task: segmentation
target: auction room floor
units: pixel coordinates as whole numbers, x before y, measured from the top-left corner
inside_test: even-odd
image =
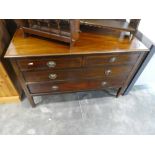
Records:
[[[77,93],[56,95],[40,97],[36,97],[35,100],[39,105],[35,108],[31,108],[26,97],[21,104],[0,104],[0,134],[56,134],[60,135],[65,134],[65,135],[80,134],[132,134],[155,134],[155,89],[149,87],[141,86],[135,86],[129,95],[117,98],[113,96],[113,92],[101,91],[83,92]]]

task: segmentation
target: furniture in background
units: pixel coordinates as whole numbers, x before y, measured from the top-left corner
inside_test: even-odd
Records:
[[[128,86],[130,82],[138,70],[146,56],[149,50],[145,45],[134,36],[131,41],[129,37],[120,38],[120,32],[113,31],[112,29],[107,30],[103,30],[102,34],[93,33],[89,32],[87,27],[87,31],[82,30],[79,38],[74,46],[70,48],[66,45],[58,42],[53,42],[50,40],[41,39],[36,37],[31,36],[23,38],[21,29],[18,29],[13,38],[4,57],[10,60],[18,78],[23,89],[32,106],[35,107],[36,105],[33,99],[34,96],[52,94],[72,92],[92,90],[106,89],[111,88],[116,88],[117,92],[116,96],[122,95]]]
[[[68,20],[64,19],[17,19],[15,21],[20,28],[22,28],[23,34],[24,37],[28,36],[28,34],[39,36],[46,38],[48,38],[64,42],[70,44],[72,47],[79,38],[80,34],[80,27],[86,27],[86,29],[94,28],[93,31],[98,33],[98,29],[112,29],[112,30],[124,32],[124,34],[130,36],[130,40],[132,37],[136,32],[140,21],[140,19],[132,19],[128,22],[124,19],[117,20],[107,19],[72,19]]]
[[[140,21],[140,19],[130,19],[129,23],[128,21],[125,20],[127,19],[114,19],[116,20],[112,19],[81,19],[80,22],[81,25],[83,25],[91,27],[99,28],[103,29],[101,28],[111,29],[119,31],[129,32],[129,35],[134,35],[136,32],[138,28]]]
[[[58,20],[50,19],[24,19],[20,20],[15,20],[16,22],[22,29],[25,37],[28,35],[26,34],[31,34],[43,37],[52,39],[61,41],[70,44],[70,46],[73,46],[75,42],[79,37],[80,21],[77,19],[64,20],[56,19]]]
[[[19,102],[20,100],[20,96],[17,91],[10,78],[11,75],[15,75],[11,70],[11,66],[9,64],[5,58],[5,61],[3,57],[7,47],[9,44],[11,37],[8,32],[6,27],[6,23],[5,20],[0,20],[0,103],[11,102]],[[8,74],[9,71],[9,76]],[[15,80],[15,77],[14,78]]]

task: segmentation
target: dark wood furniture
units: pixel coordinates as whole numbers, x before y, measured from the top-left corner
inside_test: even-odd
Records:
[[[129,83],[138,69],[138,68],[142,63],[149,50],[145,45],[144,45],[135,37],[131,40],[128,38],[121,38],[112,31],[110,31],[104,35],[99,35],[92,33],[82,32],[74,47],[69,48],[67,45],[61,44],[57,42],[53,42],[49,40],[42,40],[38,38],[31,37],[23,38],[21,30],[17,30],[11,43],[5,55],[5,58],[9,58],[18,77],[22,87],[33,108],[36,104],[34,103],[33,96],[49,94],[72,92],[80,91],[93,90],[103,89],[110,88],[117,88],[118,90],[116,96],[123,94]]]
[[[130,32],[130,34],[135,34],[138,28],[140,21],[140,19],[130,19],[129,23],[128,21],[127,23],[126,19],[82,19],[84,20],[80,20],[80,24],[83,25],[84,25],[92,27],[101,28],[111,29],[115,30],[120,31]]]
[[[71,45],[69,46],[73,46],[75,42],[79,37],[80,25],[80,21],[77,19],[64,20],[58,19],[19,19],[21,20],[17,19],[19,20],[15,20],[18,25],[22,28],[24,35],[25,38],[28,34],[31,34],[43,37],[52,39],[57,40],[68,43]]]
[[[80,27],[83,27],[81,28],[82,32],[84,26],[85,28],[84,32],[86,29],[95,28],[93,31],[98,33],[98,29],[111,29],[116,31],[125,32],[123,33],[127,35],[125,36],[130,36],[130,40],[135,33],[136,33],[140,20],[141,19],[130,19],[130,22],[127,22],[126,19],[115,20],[113,19],[65,19],[18,19],[14,21],[22,28],[23,32],[23,36],[25,37],[29,35],[35,35],[46,38],[57,40],[68,43],[69,43],[72,47],[79,38],[80,32]]]

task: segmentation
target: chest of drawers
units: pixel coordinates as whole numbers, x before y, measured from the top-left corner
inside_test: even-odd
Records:
[[[9,47],[5,57],[10,59],[11,62],[18,77],[22,87],[32,106],[35,107],[35,104],[33,100],[33,96],[49,94],[72,92],[92,90],[96,90],[110,88],[117,88],[118,90],[116,96],[123,94],[130,81],[138,69],[146,55],[149,50],[139,41],[136,38],[131,41],[126,40],[122,41],[116,38],[111,38],[103,36],[99,36],[97,37],[93,34],[81,34],[80,37],[81,37],[75,46],[71,50],[65,45],[60,44],[56,42],[51,42],[47,40],[41,40],[37,38],[30,37],[23,39],[21,35],[20,30],[18,30],[15,35]],[[111,42],[111,49],[106,47]]]

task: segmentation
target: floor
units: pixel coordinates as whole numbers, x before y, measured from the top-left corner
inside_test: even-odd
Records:
[[[117,98],[114,97],[114,90],[102,91],[83,92],[77,93],[48,96],[40,97],[35,97],[35,101],[39,104],[36,108],[31,108],[26,97],[22,102],[22,104],[0,104],[0,134],[33,134],[41,134],[76,135],[80,134],[84,135],[93,134],[97,135],[98,134],[155,134],[155,89],[149,87],[143,86],[135,86],[129,95]]]

